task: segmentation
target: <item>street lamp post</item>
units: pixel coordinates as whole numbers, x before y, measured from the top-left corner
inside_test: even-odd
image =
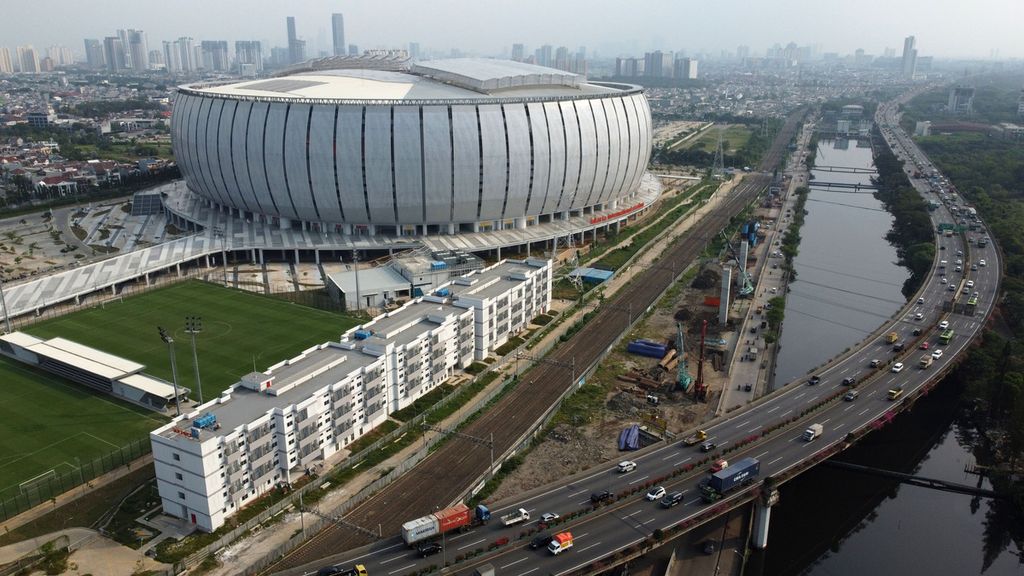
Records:
[[[5,298],[3,290],[3,282],[4,281],[0,280],[0,306],[2,306],[3,310],[5,325],[5,329],[7,333],[12,332],[9,312],[7,307]]]
[[[178,380],[174,348],[174,340],[163,328],[158,326],[158,331],[163,342],[165,342],[168,346],[169,353],[172,372],[172,381],[174,389],[176,414],[177,416],[181,416],[180,403],[180,396],[178,384]]]
[[[196,334],[202,331],[201,317],[197,316],[187,316],[185,319],[185,328],[187,333],[191,335],[191,340],[195,374],[195,380],[197,388],[198,399],[199,405],[203,404],[203,400],[198,362],[196,342]]]

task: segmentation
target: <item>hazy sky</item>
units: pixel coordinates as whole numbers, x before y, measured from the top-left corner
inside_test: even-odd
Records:
[[[541,44],[585,46],[606,56],[635,55],[653,49],[719,52],[747,44],[755,54],[776,43],[818,44],[824,52],[848,53],[858,48],[879,56],[887,46],[901,52],[904,35],[916,35],[920,55],[988,57],[996,50],[999,57],[1024,57],[1024,0],[346,0],[166,0],[159,2],[132,0],[3,0],[0,10],[0,46],[31,44],[40,49],[58,43],[83,53],[82,39],[112,35],[120,27],[146,30],[151,50],[159,48],[161,41],[188,35],[197,40],[257,39],[278,47],[286,44],[285,16],[296,16],[299,36],[307,40],[310,55],[330,44],[330,13],[339,11],[345,15],[347,41],[362,48],[404,47],[407,42],[419,42],[424,49],[458,49],[485,54],[500,54],[516,42],[525,43],[530,51]]]

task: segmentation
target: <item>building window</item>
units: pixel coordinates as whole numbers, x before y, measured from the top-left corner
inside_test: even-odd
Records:
[[[179,499],[184,500],[186,499],[186,496],[184,492],[179,491],[178,494]]]
[[[173,453],[172,456],[173,460],[177,461],[181,461],[180,454],[177,453]]]
[[[180,473],[175,473],[175,476],[176,480],[183,480],[183,475]],[[223,477],[223,472],[222,475]]]

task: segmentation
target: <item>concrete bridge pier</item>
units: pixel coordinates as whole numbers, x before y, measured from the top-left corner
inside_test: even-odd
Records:
[[[771,507],[766,506],[759,502],[754,504],[754,528],[752,536],[752,544],[755,549],[765,549],[767,545]]]
[[[755,549],[766,549],[769,530],[771,507],[779,501],[779,491],[768,485],[773,483],[766,482],[765,488],[760,499],[753,501],[754,511],[754,525],[752,537],[752,544]]]

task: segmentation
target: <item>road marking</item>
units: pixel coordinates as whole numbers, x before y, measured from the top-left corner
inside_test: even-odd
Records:
[[[415,564],[411,564],[395,570],[387,573],[389,576],[398,573],[405,571],[411,568],[415,567]]]
[[[855,405],[851,403],[848,407],[844,409],[844,412],[848,411],[854,408],[855,406]]]
[[[381,549],[372,551],[367,554],[352,559],[353,561],[358,560],[376,555],[388,550],[406,545],[403,543],[399,543]]]
[[[458,548],[457,549],[457,550],[461,550],[475,545],[483,542],[487,539],[486,538],[476,541],[472,542]]]
[[[769,450],[767,450],[757,455],[756,458],[760,459],[761,458],[769,453]]]
[[[584,489],[584,490],[570,494],[567,496],[571,498],[588,492],[588,490]]]
[[[651,523],[655,521],[657,519],[655,518],[651,518],[651,519],[647,521],[642,523],[642,525],[646,525]]]
[[[775,464],[773,463],[777,462],[783,458],[783,456],[781,456],[777,458],[769,462],[768,461],[768,465]]]
[[[597,542],[593,544],[584,548],[580,549],[577,550],[577,554],[584,552],[601,544],[601,542]]]
[[[748,419],[748,420],[745,421],[737,424],[736,426],[739,427],[744,426],[750,423],[752,421]]]
[[[500,568],[504,569],[514,565],[521,562],[525,561],[529,559],[528,557],[525,557],[505,565],[500,566]]]
[[[867,408],[862,411],[858,413],[858,415],[862,415],[869,411],[870,409],[871,408]]]
[[[588,503],[592,503],[593,502],[589,499],[586,500],[578,502],[579,505],[583,505]]]
[[[769,413],[773,412],[778,409],[782,407],[781,406],[777,406],[769,410],[767,410],[767,413]]]
[[[679,455],[672,453],[674,454],[670,454],[662,459],[663,461],[677,457]]]
[[[631,517],[644,511],[645,510],[639,510],[635,512],[626,516],[627,517]]]
[[[755,427],[748,430],[747,432],[753,432],[761,429],[761,426],[759,425]]]
[[[674,463],[673,466],[677,467],[691,460],[692,458],[693,457],[689,457],[681,461]]]
[[[393,561],[399,559],[407,557],[404,553],[403,555],[396,556],[388,559],[387,560],[383,560],[379,562],[382,565]]]
[[[693,504],[700,501],[702,499],[700,498],[696,498],[692,500],[685,503],[688,505]]]
[[[823,425],[826,423],[831,419],[829,417],[828,419],[823,420],[819,423]]]
[[[630,485],[640,482],[648,478],[650,476],[648,475],[639,478],[633,481],[628,483]]]
[[[524,576],[533,572],[537,571],[539,568],[540,567],[536,567],[532,569],[522,573],[517,576]]]
[[[792,412],[792,409],[790,409],[785,412],[780,414],[779,416],[783,416],[787,415]]]

